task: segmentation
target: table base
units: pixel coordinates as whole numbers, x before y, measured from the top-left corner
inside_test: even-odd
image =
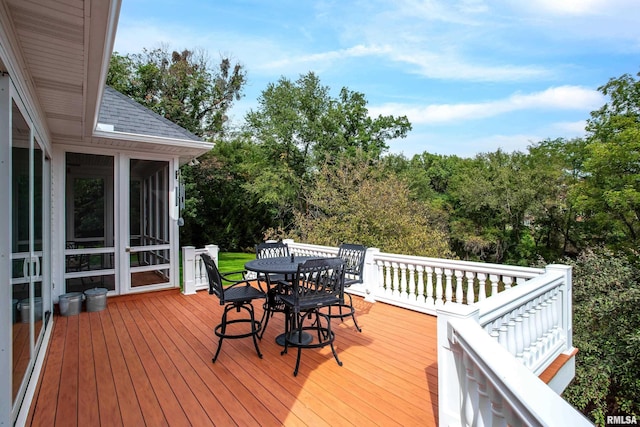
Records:
[[[300,344],[304,345],[309,344],[312,340],[313,339],[310,333],[302,332],[302,343]],[[285,339],[286,334],[282,333],[276,337],[276,343],[284,347],[285,345]],[[298,333],[299,332],[295,331],[291,333],[292,338],[296,341],[297,341]]]

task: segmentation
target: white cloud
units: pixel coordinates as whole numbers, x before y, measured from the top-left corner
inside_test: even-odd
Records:
[[[551,132],[560,134],[564,136],[569,138],[582,136],[585,134],[586,120],[578,120],[580,121],[568,122],[562,122],[552,123],[548,128]]]
[[[586,110],[590,111],[602,103],[602,97],[600,93],[594,90],[576,86],[561,86],[530,94],[522,94],[518,93],[504,99],[476,103],[444,104],[421,106],[394,103],[370,107],[369,111],[372,116],[385,115],[392,115],[397,116],[406,115],[410,122],[417,124],[429,124],[444,123],[463,120],[471,120],[492,117],[514,111],[531,109],[558,110]]]
[[[531,6],[536,7],[554,14],[571,15],[577,15],[594,14],[600,11],[603,6],[606,6],[607,0],[560,0],[562,1],[554,0],[538,0],[532,2]]]
[[[448,135],[445,139],[440,135],[424,132],[412,132],[407,138],[390,141],[389,146],[389,152],[396,154],[402,154],[409,158],[414,155],[426,152],[443,155],[456,155],[462,157],[474,157],[476,154],[494,152],[499,149],[508,152],[520,151],[525,152],[529,146],[546,138],[535,134],[514,134],[510,135],[498,134],[483,136],[464,136]]]
[[[389,53],[389,48],[384,46],[373,46],[357,45],[350,48],[311,54],[306,54],[298,56],[293,56],[270,61],[260,66],[260,68],[274,70],[280,69],[282,70],[289,69],[293,66],[298,67],[302,65],[309,67],[309,65],[321,66],[324,68],[335,62],[350,58],[354,58],[358,57],[384,55]]]

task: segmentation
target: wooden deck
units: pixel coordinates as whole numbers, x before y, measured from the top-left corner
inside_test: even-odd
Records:
[[[56,316],[50,347],[29,417],[29,426],[163,426],[207,426],[211,425],[268,426],[321,426],[362,425],[437,426],[437,373],[436,318],[381,303],[369,304],[355,297],[358,321],[364,332],[358,334],[351,320],[335,321],[337,351],[344,366],[337,366],[329,348],[303,350],[299,375],[294,378],[295,349],[282,356],[274,338],[283,330],[283,314],[276,314],[271,320],[260,346],[264,359],[257,358],[251,339],[226,340],[216,364],[210,362],[218,342],[211,328],[219,322],[222,309],[217,298],[203,291],[187,297],[174,290],[108,299],[107,310],[67,317]]]

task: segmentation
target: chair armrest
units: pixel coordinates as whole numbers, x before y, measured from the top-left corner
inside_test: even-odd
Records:
[[[220,275],[223,281],[232,282],[236,282],[246,280],[246,275],[247,271],[245,270],[241,270],[237,271],[234,271],[222,273],[220,273]],[[235,278],[230,278],[230,276],[238,276],[239,274],[242,278],[241,279]]]
[[[261,282],[264,280],[259,278],[253,279],[249,279],[235,280],[226,278],[221,274],[222,280],[231,284],[224,286],[225,290],[239,286],[251,286],[251,282],[257,282],[259,290],[262,292],[265,292],[263,288]],[[232,272],[224,274],[229,275],[235,274],[242,273],[242,270],[237,272]]]

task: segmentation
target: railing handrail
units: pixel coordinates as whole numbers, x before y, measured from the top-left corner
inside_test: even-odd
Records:
[[[511,289],[508,294],[503,292],[493,297],[477,303],[479,310],[480,319],[479,324],[483,326],[492,321],[543,295],[543,294],[556,287],[563,281],[563,276],[561,272],[550,272],[542,276],[535,277],[522,284]]]

